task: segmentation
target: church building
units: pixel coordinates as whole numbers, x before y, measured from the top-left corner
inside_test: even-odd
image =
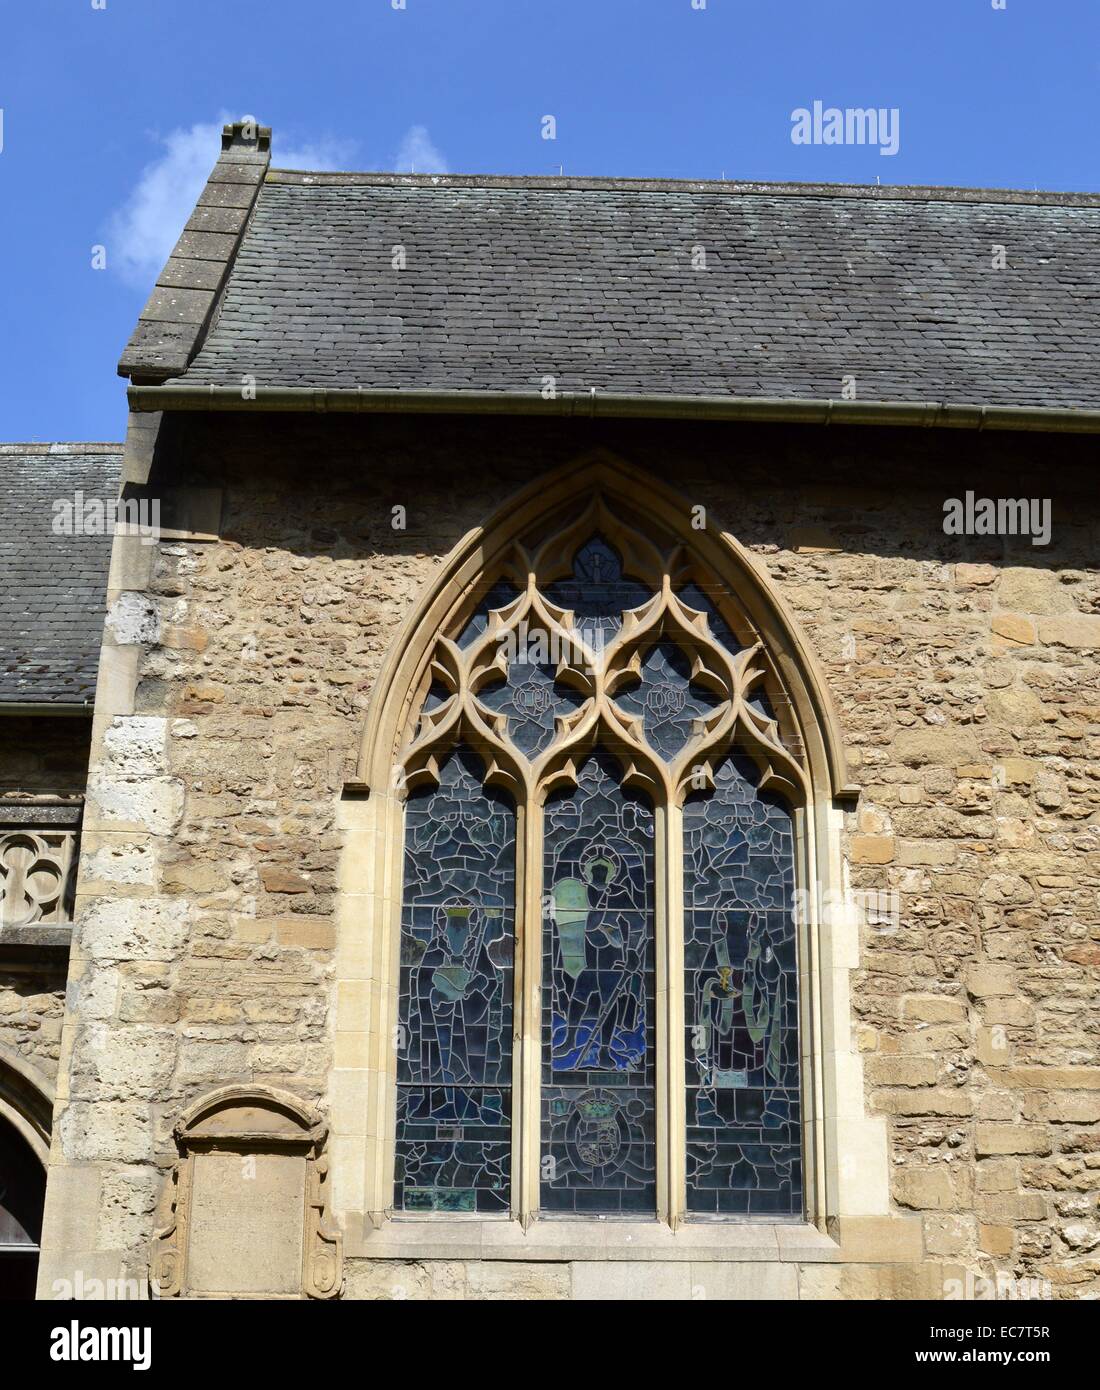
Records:
[[[1100,196],[963,189],[280,171],[267,127],[227,125],[221,154],[120,358],[129,403],[122,444],[0,444],[6,582],[0,610],[0,1296],[336,1299],[951,1299],[976,1295],[1100,1298],[1100,515],[1097,480]]]

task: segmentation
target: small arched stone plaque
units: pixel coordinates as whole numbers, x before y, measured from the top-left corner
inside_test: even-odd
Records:
[[[327,1160],[324,1154],[325,1127],[314,1111],[294,1097],[267,1088],[227,1087],[208,1095],[189,1109],[174,1128],[180,1156],[165,1186],[153,1246],[152,1275],[160,1297],[262,1298],[331,1298],[339,1295],[342,1279],[342,1242],[340,1232],[329,1225],[327,1214]]]

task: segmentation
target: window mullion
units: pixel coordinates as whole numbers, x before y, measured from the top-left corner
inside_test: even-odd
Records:
[[[517,867],[517,891],[516,1028],[514,1066],[513,1216],[526,1225],[537,1215],[540,1173],[540,1107],[542,943],[543,806],[531,795],[519,809],[519,853]]]
[[[657,809],[656,882],[656,997],[658,1006],[656,1039],[658,1216],[675,1229],[681,1218],[684,1204],[686,1125],[684,1082],[684,954],[682,810],[673,799]]]

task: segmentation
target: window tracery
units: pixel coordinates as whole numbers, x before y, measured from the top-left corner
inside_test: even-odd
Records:
[[[745,613],[683,546],[598,496],[582,511],[512,547],[481,585],[482,593],[435,642],[424,671],[411,736],[398,758],[407,799],[399,997],[395,1208],[402,1210],[653,1216],[674,1159],[662,1155],[659,1131],[680,1135],[681,1204],[690,1216],[802,1214],[802,1116],[792,808],[804,800],[808,783],[798,728],[776,666]]]

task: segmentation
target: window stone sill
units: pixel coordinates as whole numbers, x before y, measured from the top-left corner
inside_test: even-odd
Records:
[[[358,1236],[349,1222],[344,1251],[348,1257],[402,1260],[601,1261],[669,1261],[806,1263],[839,1261],[841,1249],[835,1240],[805,1223],[763,1224],[732,1222],[684,1223],[676,1233],[660,1222],[546,1220],[533,1222],[525,1233],[519,1222],[503,1219],[449,1217],[440,1219],[389,1219],[377,1230],[366,1220]]]

